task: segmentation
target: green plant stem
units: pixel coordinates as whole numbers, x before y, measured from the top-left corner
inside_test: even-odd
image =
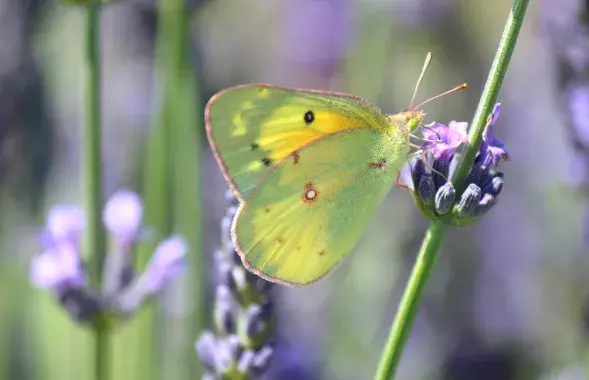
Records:
[[[438,252],[445,236],[446,228],[440,221],[433,221],[427,231],[392,326],[375,376],[375,380],[387,380],[393,378],[422,298],[424,289],[433,269]],[[516,0],[509,16],[475,114],[469,132],[470,145],[451,180],[457,189],[457,194],[461,193],[481,142],[487,119],[495,103],[509,64],[525,14],[529,0]]]
[[[523,23],[529,0],[515,0],[507,21],[481,97],[469,128],[469,146],[464,155],[461,163],[450,180],[454,185],[458,194],[461,194],[464,189],[468,175],[473,164],[483,138],[483,133],[487,123],[487,118],[491,113],[496,101],[518,38],[519,32]]]
[[[86,221],[86,253],[90,255],[89,264],[91,282],[96,286],[100,283],[105,251],[104,234],[101,222],[102,194],[101,145],[101,105],[100,40],[100,4],[86,6],[84,59],[86,102],[84,137],[84,160],[83,167],[84,197]],[[108,353],[108,332],[102,321],[97,321],[94,326],[95,332],[95,374],[96,380],[108,380],[109,376]]]
[[[428,279],[434,266],[438,251],[442,244],[445,234],[445,227],[440,221],[432,221],[422,243],[418,256],[402,298],[389,335],[375,378],[379,380],[386,380],[392,378],[402,353],[414,320],[418,310],[423,293]]]

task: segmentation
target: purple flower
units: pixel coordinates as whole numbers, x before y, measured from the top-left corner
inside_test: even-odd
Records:
[[[106,228],[115,238],[118,244],[125,246],[132,243],[136,238],[141,225],[142,213],[142,203],[140,197],[134,192],[127,190],[119,190],[110,197],[105,206],[103,216],[104,224]]]
[[[86,276],[78,248],[83,233],[84,223],[83,212],[77,207],[69,205],[59,205],[52,208],[47,215],[47,224],[45,230],[45,250],[32,258],[30,272],[31,283],[35,286],[41,288],[53,288],[60,292],[69,287],[74,288],[83,287],[86,283]]]
[[[79,207],[72,205],[57,205],[52,207],[48,213],[46,221],[46,232],[51,243],[56,244],[67,242],[75,245],[79,243],[84,231],[85,226],[84,215],[83,211]]]
[[[195,344],[196,352],[211,378],[221,378],[228,373],[238,372],[239,376],[251,375],[256,376],[265,372],[273,355],[274,349],[268,342],[273,326],[273,306],[269,291],[270,287],[269,283],[246,270],[243,266],[229,239],[231,221],[235,215],[238,201],[229,190],[225,198],[228,208],[221,224],[221,234],[222,248],[216,252],[214,263],[218,274],[213,311],[213,320],[217,337],[213,332],[205,330]]]
[[[69,244],[62,244],[47,250],[33,258],[31,264],[31,271],[30,275],[33,285],[40,288],[53,288],[59,290],[67,288],[77,288],[85,286],[86,282],[86,275],[84,271],[80,256],[77,248]]]
[[[144,282],[145,289],[148,293],[153,294],[158,293],[170,279],[177,275],[181,270],[185,268],[185,258],[188,246],[184,238],[178,235],[169,238],[163,241],[157,246],[149,264],[141,277]]]
[[[495,105],[487,123],[483,136],[483,141],[480,147],[479,153],[483,163],[486,166],[492,165],[497,166],[501,159],[507,160],[509,157],[508,153],[503,143],[493,134],[492,129],[496,122],[500,114],[501,104],[497,103]]]
[[[42,288],[50,288],[57,294],[61,303],[75,319],[84,322],[90,322],[102,311],[127,315],[132,312],[148,298],[160,292],[167,282],[183,268],[187,245],[186,241],[180,236],[173,236],[161,242],[157,247],[150,262],[143,274],[133,282],[131,250],[141,226],[142,208],[141,200],[138,195],[128,190],[121,190],[112,195],[106,203],[103,214],[103,221],[107,231],[113,236],[116,243],[112,251],[107,254],[102,276],[100,292],[94,289],[88,289],[87,278],[80,252],[80,244],[84,231],[84,213],[80,208],[70,205],[57,205],[48,212],[44,236],[45,250],[31,259],[30,278],[33,285]]]
[[[463,143],[468,143],[467,131],[468,123],[462,122],[451,121],[447,126],[440,123],[430,123],[423,131],[423,137],[431,141],[427,141],[421,146],[424,148],[429,147],[433,147],[434,160],[443,157],[449,159],[455,152],[458,146]]]
[[[503,174],[493,169],[501,159],[508,157],[504,144],[492,134],[492,128],[499,116],[500,104],[496,104],[488,120],[484,133],[482,143],[473,166],[470,170],[465,189],[458,193],[453,183],[448,182],[459,162],[457,150],[462,143],[468,143],[467,130],[467,123],[453,121],[446,125],[439,123],[432,123],[424,130],[423,135],[427,140],[422,146],[421,154],[410,162],[410,170],[413,194],[416,204],[429,219],[440,219],[451,225],[468,225],[478,220],[483,216],[495,205],[504,183]]]

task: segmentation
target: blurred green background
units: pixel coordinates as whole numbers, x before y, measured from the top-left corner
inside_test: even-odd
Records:
[[[471,120],[512,1],[432,0],[225,0],[189,1],[188,20],[191,55],[185,79],[196,86],[170,93],[161,90],[155,63],[158,17],[156,0],[123,0],[102,10],[104,194],[109,195],[124,186],[146,194],[146,208],[175,207],[173,231],[183,233],[191,242],[189,271],[174,281],[161,298],[116,329],[112,353],[113,379],[200,379],[200,365],[193,346],[202,329],[211,325],[212,253],[220,245],[219,224],[224,213],[225,184],[205,140],[202,111],[208,98],[221,88],[253,81],[350,92],[371,100],[390,113],[406,110],[426,53],[431,50],[434,58],[416,97],[422,100],[466,81],[470,88],[426,105],[427,121]],[[589,172],[570,143],[557,72],[560,52],[552,43],[550,21],[564,29],[576,22],[583,0],[532,1],[499,100],[504,106],[495,131],[511,152],[511,161],[502,166],[507,181],[500,202],[485,220],[475,226],[453,230],[445,242],[401,363],[398,379],[589,379],[588,291],[589,287],[589,254],[583,239],[584,200],[576,189]],[[33,288],[28,279],[30,257],[42,249],[38,240],[47,210],[55,203],[80,203],[83,107],[82,66],[83,10],[46,0],[0,0],[0,380],[89,380],[93,357],[91,331],[73,324],[50,292]],[[273,292],[277,310],[276,353],[266,379],[371,379],[427,223],[406,192],[395,188],[377,213],[358,247],[332,275],[304,289],[275,288]],[[148,194],[157,183],[149,163],[150,140],[161,100],[173,103],[171,124],[188,125],[172,147],[188,154],[174,156],[174,199],[169,205],[151,204]],[[193,147],[182,150],[182,140]],[[140,268],[146,257],[136,258]]]

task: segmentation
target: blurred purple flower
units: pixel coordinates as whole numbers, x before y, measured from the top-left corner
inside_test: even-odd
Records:
[[[69,242],[70,244],[77,245],[79,243],[84,231],[85,224],[83,211],[79,207],[72,205],[58,205],[53,207],[52,207],[48,213],[46,221],[46,232],[49,236],[48,237],[53,244],[58,244],[64,242]]]
[[[448,16],[454,3],[447,0],[397,0],[392,2],[394,5],[393,13],[396,21],[406,27],[422,29],[425,28],[431,28],[442,23]]]
[[[217,337],[213,332],[205,330],[195,344],[196,352],[211,378],[223,378],[228,373],[236,371],[242,376],[249,375],[258,376],[266,370],[273,355],[274,349],[268,342],[273,327],[273,304],[270,295],[270,284],[245,269],[229,238],[231,222],[236,213],[238,201],[229,190],[225,197],[227,204],[227,212],[221,223],[221,239],[224,246],[215,253],[214,262],[218,278],[218,283],[215,290],[215,298],[213,310],[213,320]]]
[[[283,22],[284,34],[283,53],[286,58],[294,62],[301,64],[323,67],[330,70],[334,64],[345,56],[349,47],[350,37],[351,16],[353,16],[353,3],[349,0],[326,0],[322,1],[310,0],[286,0],[284,4],[285,17]]]
[[[574,170],[570,181],[572,185],[579,188],[584,195],[585,211],[584,220],[589,219],[589,210],[587,204],[589,198],[589,134],[589,3],[585,1],[574,2],[570,1],[561,3],[547,3],[544,7],[544,27],[551,45],[556,62],[556,88],[561,100],[562,117],[565,122],[570,142],[573,149]],[[584,227],[584,243],[589,245],[589,227]]]
[[[136,238],[141,225],[142,213],[142,203],[140,197],[134,192],[127,190],[119,190],[109,198],[105,206],[103,217],[104,224],[106,228],[115,238],[118,244],[125,246],[132,243]]]
[[[151,294],[156,294],[164,287],[167,281],[174,277],[185,268],[186,260],[185,260],[188,247],[187,242],[181,236],[177,235],[169,238],[163,241],[157,246],[153,255],[146,269],[140,277],[145,281],[144,287],[146,291]]]
[[[45,250],[31,259],[30,278],[33,285],[40,288],[48,288],[54,291],[62,304],[73,317],[85,323],[96,317],[98,313],[107,311],[127,315],[135,310],[148,298],[159,293],[169,280],[178,274],[184,264],[184,259],[188,248],[185,240],[179,236],[171,236],[158,245],[148,266],[136,281],[132,281],[133,273],[132,269],[131,250],[141,226],[142,207],[141,200],[137,194],[127,190],[121,190],[112,195],[105,204],[103,219],[107,231],[114,237],[115,245],[112,251],[106,256],[100,292],[88,288],[87,276],[81,256],[80,245],[84,230],[84,213],[80,208],[70,205],[57,205],[48,212],[44,236]]]
[[[30,275],[33,285],[40,288],[53,288],[61,292],[67,287],[78,288],[86,285],[86,275],[84,271],[82,261],[77,247],[82,237],[84,226],[84,214],[78,207],[70,205],[59,205],[51,208],[47,215],[45,233],[45,250],[40,254],[33,257],[31,262]]]
[[[33,258],[31,264],[31,271],[30,275],[33,285],[40,288],[53,288],[59,290],[66,288],[78,288],[86,286],[86,274],[77,248],[69,244],[61,244],[47,250]]]

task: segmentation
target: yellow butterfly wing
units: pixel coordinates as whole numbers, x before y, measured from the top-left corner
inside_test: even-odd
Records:
[[[263,84],[249,84],[229,88],[220,92],[211,98],[206,107],[205,116],[207,135],[217,161],[220,166],[227,181],[242,201],[258,183],[263,175],[271,171],[274,166],[290,155],[292,160],[298,160],[296,151],[312,141],[330,134],[344,130],[362,128],[370,128],[380,130],[396,128],[379,108],[361,98],[341,93],[294,89]]]
[[[291,154],[269,172],[241,205],[234,220],[232,231],[234,244],[247,268],[265,279],[288,285],[306,285],[314,282],[326,274],[356,245],[372,215],[392,186],[396,177],[408,154],[408,140],[402,133],[384,134],[372,129],[364,128],[347,130],[325,136],[298,150],[297,159]]]

